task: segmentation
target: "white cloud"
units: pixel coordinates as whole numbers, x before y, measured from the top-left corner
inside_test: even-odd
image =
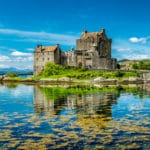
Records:
[[[9,66],[4,64],[0,64],[0,68],[9,68]]]
[[[77,38],[76,36],[61,34],[57,34],[45,32],[43,31],[39,32],[25,31],[21,30],[9,29],[2,29],[1,27],[0,32],[0,34],[8,35],[12,35],[18,37],[19,37],[18,41],[39,42],[53,42],[54,44],[59,43],[65,45],[75,45],[75,41]],[[13,38],[12,40],[14,40]]]
[[[27,59],[29,60],[27,61],[33,61],[33,56],[29,56]]]
[[[124,58],[131,60],[137,60],[150,59],[150,55],[142,54],[135,54],[131,55],[124,55]]]
[[[128,39],[130,40],[129,41],[132,43],[144,43],[142,44],[146,43],[149,38],[150,37],[144,37],[140,38],[136,37],[132,37]]]
[[[112,49],[114,49],[118,51],[130,51],[131,49],[132,48],[120,47],[115,47]]]
[[[24,69],[33,69],[33,54],[31,53],[25,53],[17,51],[13,52],[8,56],[4,55],[2,55],[0,53],[0,68],[7,68],[14,67],[21,70]]]
[[[30,53],[26,53],[18,51],[15,51],[10,54],[13,56],[30,56],[34,54]]]
[[[0,62],[6,61],[10,61],[10,58],[9,57],[4,55],[0,55]]]
[[[32,62],[33,60],[33,56],[16,56],[18,57],[13,57],[11,60],[14,62]]]

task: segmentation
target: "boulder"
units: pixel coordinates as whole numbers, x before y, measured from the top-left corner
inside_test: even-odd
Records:
[[[98,78],[93,79],[93,82],[99,82],[107,80],[102,77],[98,77]]]
[[[65,82],[69,82],[73,80],[68,77],[63,77],[61,78],[60,78],[56,81]]]
[[[6,76],[2,79],[5,81],[8,81],[13,79],[11,78]]]
[[[0,75],[0,80],[1,82],[4,78],[4,76],[2,75]]]

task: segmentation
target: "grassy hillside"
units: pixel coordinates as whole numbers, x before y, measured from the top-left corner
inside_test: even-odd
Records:
[[[109,71],[99,71],[89,70],[82,68],[67,68],[60,65],[51,63],[47,63],[45,66],[45,68],[41,74],[34,78],[55,78],[68,77],[74,79],[78,79],[82,80],[95,78],[97,77],[101,77],[106,79],[110,78],[113,79],[120,78],[133,77],[137,77],[140,75],[136,72],[124,72],[119,70]]]
[[[128,60],[127,59],[119,61],[120,67],[121,69],[130,70],[136,69],[145,70],[150,70],[150,58],[149,60],[145,59],[147,60]]]

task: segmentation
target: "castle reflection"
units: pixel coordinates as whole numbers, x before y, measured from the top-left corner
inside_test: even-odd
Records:
[[[59,88],[63,88],[64,91],[60,90],[60,94],[55,88],[51,87],[46,87],[34,86],[34,104],[35,112],[38,113],[44,112],[48,112],[52,114],[56,114],[59,115],[60,111],[64,109],[66,109],[70,112],[75,112],[76,114],[89,115],[98,115],[100,114],[106,117],[111,117],[111,109],[112,105],[117,103],[117,98],[119,97],[119,93],[111,92],[112,91],[104,92],[95,92],[95,88],[94,88],[94,93],[90,92],[90,90],[93,90],[93,88],[86,87],[85,85],[84,89],[85,88],[87,92],[86,93],[76,92],[80,90],[80,91],[84,88],[83,87],[80,89],[80,87],[75,88],[74,92],[71,87],[71,93],[69,87],[65,88],[66,87],[61,87]],[[66,92],[67,90],[67,94]]]

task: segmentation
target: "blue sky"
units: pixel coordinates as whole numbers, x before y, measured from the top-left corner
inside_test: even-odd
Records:
[[[81,32],[86,29],[90,32],[99,31],[104,27],[109,38],[112,38],[112,56],[118,59],[149,59],[150,57],[149,49],[150,45],[150,0],[0,0],[0,68],[12,67],[21,68],[33,68],[33,51],[37,44],[50,45],[54,45],[59,43],[62,49],[67,50],[74,46],[75,49],[75,40],[81,36]]]

